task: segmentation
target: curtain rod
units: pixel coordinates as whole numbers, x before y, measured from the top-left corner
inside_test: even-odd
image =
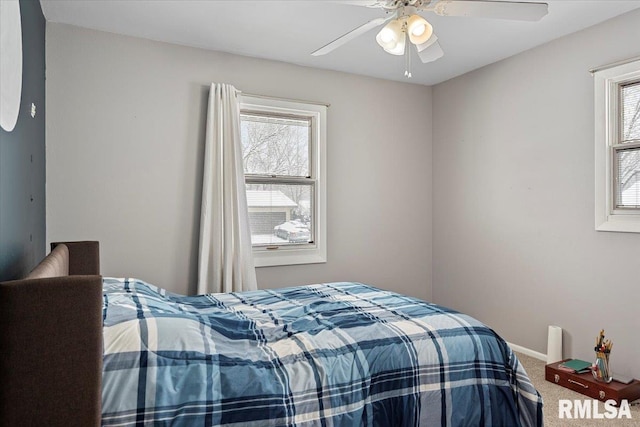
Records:
[[[593,74],[597,72],[618,66],[623,65],[637,61],[640,61],[640,56],[636,56],[638,57],[635,57],[623,60],[608,64],[593,68],[593,69],[589,70],[590,73]]]
[[[242,95],[246,95],[245,96],[258,98],[285,101],[303,103],[315,105],[319,105],[324,106],[328,108],[331,104],[329,103],[314,101],[301,100],[297,99],[279,97],[269,96],[256,94],[246,93],[241,91],[237,91]]]

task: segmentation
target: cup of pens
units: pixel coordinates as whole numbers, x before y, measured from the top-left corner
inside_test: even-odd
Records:
[[[592,367],[592,373],[594,378],[598,381],[609,383],[612,381],[612,374],[609,363],[609,358],[613,343],[609,340],[605,340],[604,330],[601,330],[599,335],[596,339],[594,350],[596,353],[596,359]]]

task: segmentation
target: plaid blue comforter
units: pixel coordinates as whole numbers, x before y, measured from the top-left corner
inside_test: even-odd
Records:
[[[162,426],[374,426],[391,427],[414,426],[537,426],[542,424],[542,400],[509,347],[494,332],[471,317],[417,299],[355,283],[321,284],[285,289],[186,297],[170,293],[136,279],[104,279],[104,335],[103,426],[145,425]]]

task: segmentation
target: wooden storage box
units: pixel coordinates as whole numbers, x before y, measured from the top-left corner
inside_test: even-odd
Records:
[[[607,384],[595,380],[591,372],[580,374],[565,371],[558,368],[558,365],[565,361],[561,361],[546,365],[545,370],[545,378],[546,380],[603,402],[607,400],[611,399],[616,401],[616,405],[620,405],[621,401],[626,399],[629,403],[640,398],[640,381],[634,380],[629,384],[624,384],[614,381]]]

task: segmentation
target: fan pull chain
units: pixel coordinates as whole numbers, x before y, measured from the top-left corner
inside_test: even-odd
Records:
[[[405,72],[404,74],[407,79],[412,78],[411,67],[411,59],[410,50],[411,45],[408,42],[408,37],[406,33],[405,34]]]

